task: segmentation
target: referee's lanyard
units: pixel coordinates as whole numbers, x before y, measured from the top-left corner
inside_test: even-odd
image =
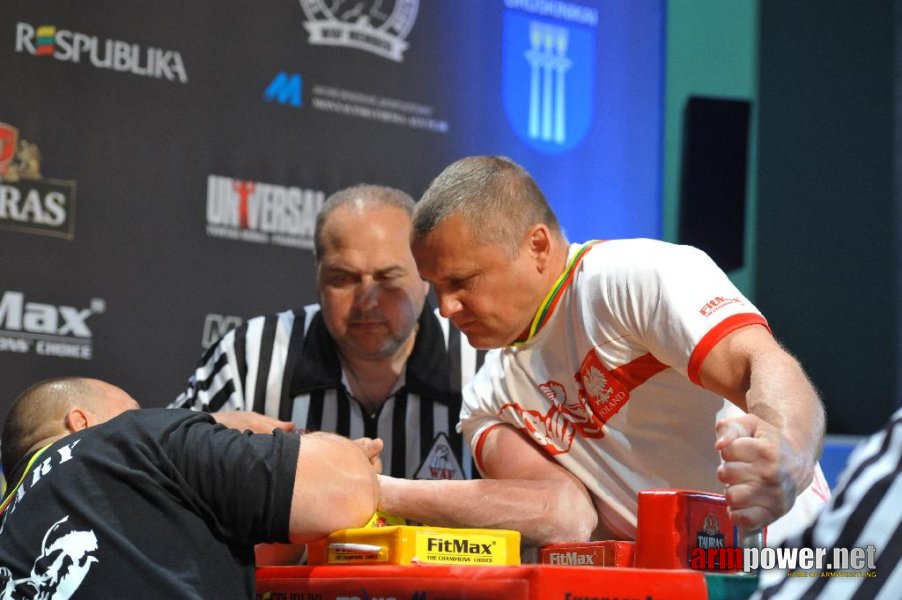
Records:
[[[18,489],[24,481],[28,473],[42,454],[49,448],[51,444],[48,444],[37,451],[28,462],[22,475],[13,489],[9,491],[5,500],[0,505],[0,515],[2,515],[8,507],[15,496]]]

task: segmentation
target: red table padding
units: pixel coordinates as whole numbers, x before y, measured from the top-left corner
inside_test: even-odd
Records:
[[[262,567],[257,570],[257,598],[273,600],[321,600],[394,598],[398,600],[469,599],[542,600],[550,598],[598,598],[602,597],[672,599],[686,600],[707,598],[706,583],[702,573],[691,570],[616,568],[568,567],[545,565],[466,567],[450,567],[430,565],[400,566],[329,566]]]

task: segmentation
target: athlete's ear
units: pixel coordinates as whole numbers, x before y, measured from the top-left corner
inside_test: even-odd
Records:
[[[536,260],[541,270],[544,270],[552,251],[552,244],[551,233],[547,225],[539,223],[532,226],[528,232],[526,240],[528,250]]]
[[[67,413],[65,419],[65,426],[68,431],[72,433],[78,432],[91,426],[95,420],[88,410],[76,406],[70,409]]]

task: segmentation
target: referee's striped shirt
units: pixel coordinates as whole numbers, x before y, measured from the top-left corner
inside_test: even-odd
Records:
[[[471,478],[476,474],[469,450],[456,429],[461,409],[461,390],[482,363],[484,352],[473,349],[457,329],[426,307],[420,317],[414,347],[406,365],[403,385],[371,416],[348,392],[334,341],[327,330],[318,305],[309,305],[301,311],[289,310],[273,315],[255,317],[229,332],[205,352],[186,389],[170,406],[206,411],[235,410],[255,411],[280,420],[290,420],[303,431],[328,431],[354,438],[365,436],[384,439],[383,466],[385,474],[414,479]]]
[[[866,569],[853,577],[842,576],[843,568],[833,564],[822,573],[815,571],[803,577],[765,571],[761,574],[760,591],[754,598],[777,598],[876,599],[897,600],[902,598],[902,479],[899,472],[902,461],[902,407],[894,413],[886,428],[863,441],[851,455],[832,500],[813,524],[794,540],[789,540],[786,545],[805,548],[827,548],[826,562],[833,560],[833,548],[845,549],[875,547],[876,559],[872,577]]]

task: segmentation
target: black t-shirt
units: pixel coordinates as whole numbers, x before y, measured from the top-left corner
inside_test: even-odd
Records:
[[[129,411],[108,422],[71,435],[54,443],[35,461],[2,518],[0,533],[0,598],[98,598],[106,597],[149,598],[247,598],[255,596],[253,544],[263,542],[286,542],[300,436],[277,431],[270,435],[243,433],[214,424],[208,415],[187,410],[146,409]],[[24,458],[11,475],[9,485],[18,483],[28,458]]]

